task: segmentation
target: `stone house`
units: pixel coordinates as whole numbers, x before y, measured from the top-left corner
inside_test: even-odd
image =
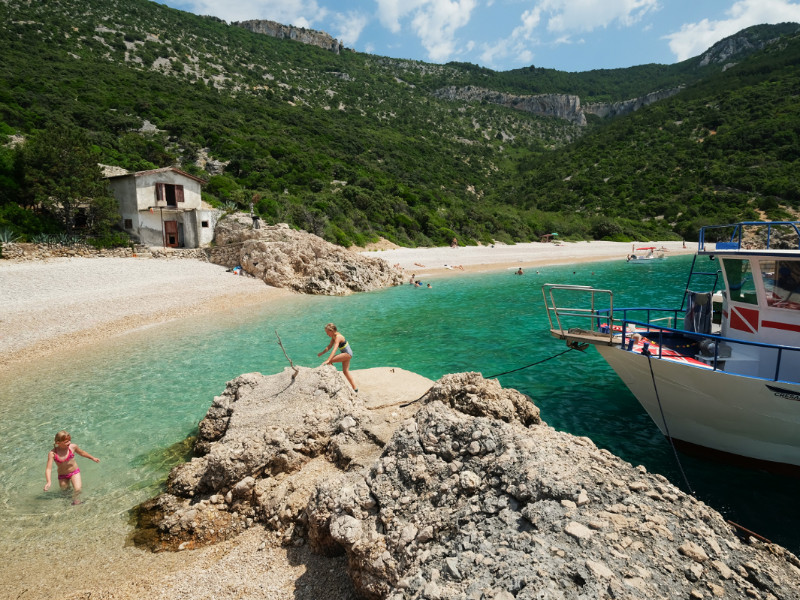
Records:
[[[213,241],[215,224],[222,212],[211,207],[201,201],[201,187],[206,181],[173,167],[108,176],[108,180],[113,194],[119,204],[123,229],[144,245],[152,246],[196,248],[207,245]]]

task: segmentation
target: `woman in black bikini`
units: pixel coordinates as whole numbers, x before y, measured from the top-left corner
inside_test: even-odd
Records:
[[[343,335],[337,331],[336,325],[332,323],[328,323],[325,327],[326,334],[332,339],[326,348],[317,355],[320,356],[332,348],[331,354],[323,364],[341,363],[343,373],[355,392],[359,391],[349,371],[349,367],[350,361],[353,355],[353,351]],[[335,353],[339,351],[338,355]]]

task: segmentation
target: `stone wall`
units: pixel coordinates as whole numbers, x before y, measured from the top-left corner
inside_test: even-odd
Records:
[[[0,243],[2,250],[2,259],[17,261],[30,261],[45,260],[53,258],[97,258],[108,257],[123,258],[127,257],[146,258],[187,258],[208,261],[208,249],[180,249],[149,247],[140,245],[129,247],[98,249],[88,245],[77,244],[65,246],[55,244],[9,243]]]

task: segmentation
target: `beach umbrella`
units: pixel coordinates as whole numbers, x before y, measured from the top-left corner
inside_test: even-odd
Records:
[[[559,234],[555,232],[551,233],[552,236],[558,236]]]
[[[637,250],[653,250],[656,248],[654,247],[639,247],[641,248],[637,248]]]

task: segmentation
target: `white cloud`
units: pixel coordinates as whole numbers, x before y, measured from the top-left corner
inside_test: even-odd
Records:
[[[310,28],[317,22],[322,21],[329,11],[319,5],[316,0],[238,0],[234,2],[227,0],[186,0],[180,3],[180,8],[201,15],[212,15],[230,22],[257,19],[271,20],[284,24]]]
[[[698,22],[683,25],[679,31],[663,37],[669,40],[669,46],[678,61],[684,60],[699,55],[715,43],[747,27],[758,24],[774,24],[784,22],[800,22],[800,4],[789,0],[737,0],[725,14],[727,19],[717,20],[704,19]]]
[[[600,27],[604,28],[616,22],[621,26],[628,27],[638,22],[648,13],[659,9],[659,0],[540,0],[533,9],[539,11],[541,15],[547,14],[547,30],[554,33],[573,32],[588,32]]]
[[[409,26],[427,52],[429,59],[434,62],[443,62],[460,53],[459,43],[456,38],[457,30],[468,24],[472,13],[477,4],[477,0],[377,0],[379,21],[393,33],[399,33],[403,26],[403,22],[410,18]]]
[[[538,0],[520,16],[520,24],[512,31],[511,35],[492,44],[484,44],[481,59],[487,66],[496,67],[500,59],[509,59],[518,65],[531,64],[533,54],[529,45],[542,45],[544,32],[540,31],[542,24],[547,33],[557,35],[546,42],[550,45],[556,45],[574,43],[570,36],[575,33],[588,32],[600,27],[604,28],[614,23],[624,27],[630,26],[640,21],[647,13],[657,11],[660,7],[658,0]]]
[[[369,17],[360,13],[354,11],[350,11],[345,14],[341,13],[336,13],[332,18],[332,35],[339,40],[346,46],[352,48],[355,44],[369,21]]]

